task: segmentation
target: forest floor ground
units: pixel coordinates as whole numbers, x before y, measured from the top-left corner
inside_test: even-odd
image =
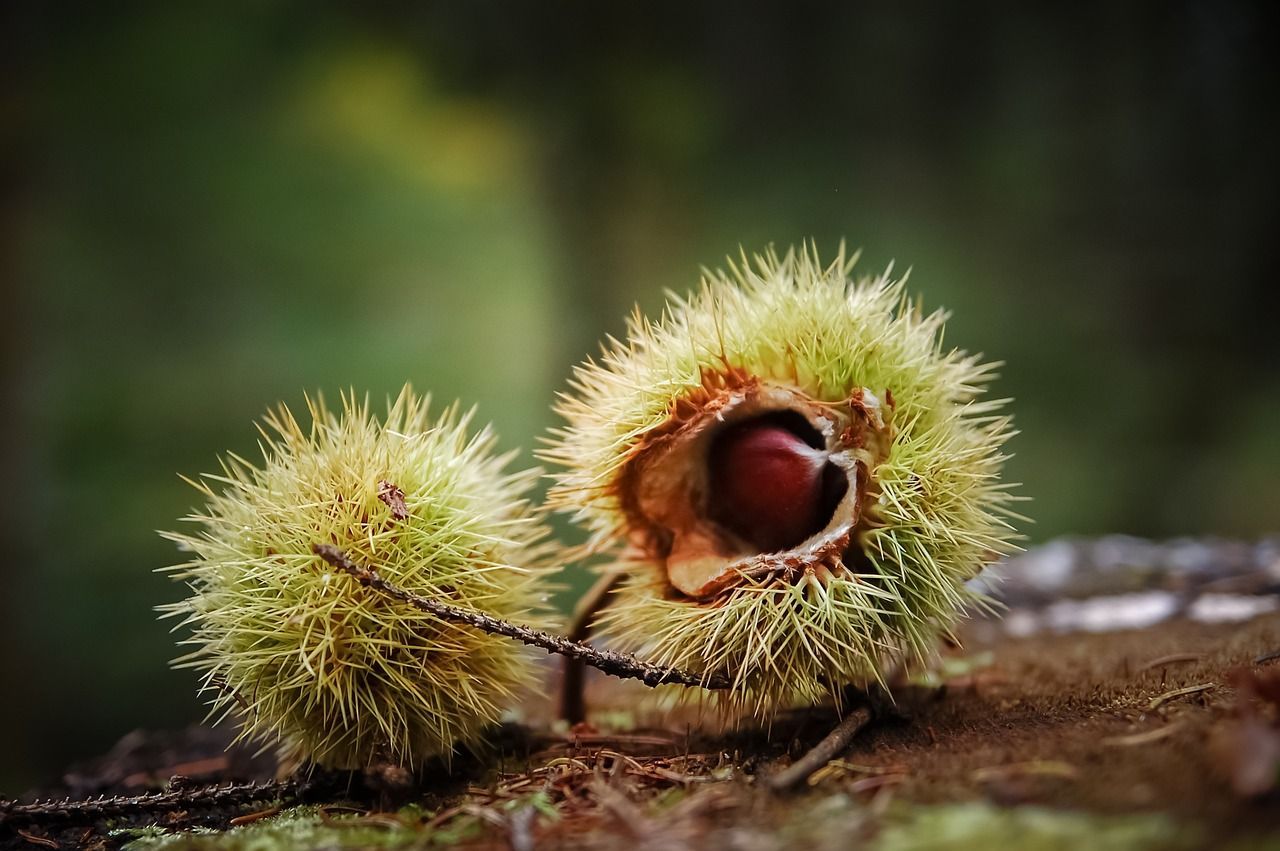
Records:
[[[0,845],[15,847],[247,848],[336,847],[651,848],[1036,848],[1280,848],[1280,795],[1274,787],[1280,735],[1270,690],[1280,690],[1280,614],[1268,614],[1244,623],[1209,625],[1178,619],[1140,630],[1014,637],[973,628],[931,681],[903,686],[846,751],[792,793],[771,793],[761,781],[821,739],[838,720],[831,709],[782,715],[767,731],[747,725],[719,730],[699,707],[653,708],[644,688],[594,676],[588,688],[589,723],[568,731],[547,721],[551,709],[535,701],[522,724],[504,727],[498,753],[431,769],[411,788],[385,776],[318,777],[296,796],[302,806],[280,809],[267,799],[177,800],[154,812],[120,812],[108,818],[11,818],[0,823]],[[198,729],[174,734],[133,734],[109,755],[70,770],[55,795],[140,795],[181,775],[175,791],[200,789],[206,783],[271,778],[272,760],[225,748],[225,734]]]

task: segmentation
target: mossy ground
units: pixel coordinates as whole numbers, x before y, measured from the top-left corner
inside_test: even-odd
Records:
[[[1104,816],[1034,807],[1004,808],[982,801],[934,805],[912,805],[901,801],[877,813],[845,793],[809,796],[778,815],[768,833],[760,834],[755,824],[704,824],[688,818],[692,803],[723,804],[723,796],[703,795],[689,799],[682,812],[641,836],[629,832],[557,834],[553,847],[646,848],[741,848],[796,847],[817,851],[845,849],[855,845],[877,851],[914,851],[918,849],[983,849],[1005,847],[1036,851],[1072,851],[1083,848],[1111,851],[1138,849],[1191,849],[1201,846],[1201,836],[1162,814]],[[207,830],[186,833],[132,832],[120,836],[138,836],[125,843],[127,851],[201,851],[273,851],[296,848],[422,848],[460,846],[534,847],[486,829],[486,820],[475,816],[432,834],[390,822],[372,822],[366,817],[326,818],[315,809],[300,807],[268,820],[222,832]],[[558,820],[552,808],[525,803],[502,811],[510,822],[530,812],[553,829]],[[636,810],[641,816],[661,818],[675,808],[659,804]],[[1249,846],[1244,842],[1235,844],[1242,851]]]
[[[945,685],[916,685],[898,690],[896,711],[874,721],[844,756],[814,777],[811,786],[793,795],[770,794],[753,777],[806,749],[830,727],[832,715],[817,711],[781,716],[768,737],[755,728],[710,732],[693,707],[662,712],[644,707],[644,690],[599,677],[590,684],[594,728],[562,733],[546,722],[548,707],[535,707],[525,719],[526,741],[451,778],[429,776],[410,806],[383,806],[357,783],[348,802],[335,799],[229,827],[249,810],[173,817],[143,835],[100,827],[86,841],[135,848],[448,847],[699,848],[957,848],[1280,848],[1280,796],[1244,798],[1234,792],[1212,744],[1235,716],[1237,698],[1228,672],[1243,667],[1262,672],[1280,663],[1254,660],[1280,649],[1280,615],[1268,615],[1244,624],[1211,626],[1178,621],[1143,630],[1007,639],[988,644],[974,636],[944,670]],[[78,829],[33,833],[62,841],[86,836]],[[12,835],[16,847],[36,847]]]

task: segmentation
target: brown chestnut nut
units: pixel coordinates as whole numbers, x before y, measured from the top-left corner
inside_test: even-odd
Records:
[[[843,476],[829,463],[827,451],[814,448],[788,427],[764,417],[726,427],[714,440],[709,456],[709,512],[715,521],[762,552],[778,552],[794,547],[826,527],[845,488]]]

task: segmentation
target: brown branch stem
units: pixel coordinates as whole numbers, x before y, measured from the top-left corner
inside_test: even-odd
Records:
[[[790,790],[806,780],[816,771],[848,748],[853,739],[872,719],[872,712],[869,706],[863,705],[852,710],[828,735],[797,761],[785,769],[767,778],[766,783],[770,790],[777,792]]]
[[[303,786],[293,781],[249,784],[214,785],[194,788],[180,788],[134,796],[104,796],[83,800],[48,800],[23,803],[0,801],[0,825],[55,821],[75,823],[95,822],[103,819],[145,815],[198,808],[213,808],[279,800],[283,801],[301,799]]]
[[[654,665],[627,654],[598,648],[543,631],[512,623],[480,612],[470,611],[421,596],[402,588],[383,578],[373,569],[355,563],[339,548],[326,544],[314,544],[312,550],[328,564],[351,575],[364,586],[449,622],[470,626],[490,634],[499,635],[572,659],[577,659],[610,675],[625,679],[636,679],[651,687],[666,684],[676,684],[713,689],[724,689],[731,685],[729,678],[721,674],[700,674]]]
[[[622,577],[622,571],[616,568],[600,576],[576,606],[566,637],[571,641],[581,643],[590,638],[594,628],[594,618],[599,611],[607,606]],[[584,661],[565,657],[563,665],[560,698],[560,717],[571,725],[585,720],[586,709],[584,693],[585,665]]]

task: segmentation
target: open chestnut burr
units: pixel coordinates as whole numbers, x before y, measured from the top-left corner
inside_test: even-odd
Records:
[[[861,387],[843,404],[816,403],[797,390],[732,371],[704,375],[703,392],[684,399],[680,415],[642,440],[625,471],[624,509],[629,513],[634,544],[662,561],[672,588],[696,600],[709,600],[743,578],[812,570],[822,580],[844,571],[844,559],[860,520],[871,512],[863,506],[872,491],[870,472],[888,450],[892,438],[879,398]]]
[[[896,662],[925,660],[968,607],[984,601],[966,582],[1014,544],[1015,496],[1001,479],[1005,443],[1013,432],[1002,400],[984,397],[995,365],[941,343],[945,313],[925,313],[890,275],[852,280],[853,260],[842,252],[826,266],[810,247],[780,256],[771,251],[706,274],[697,293],[674,297],[659,320],[633,315],[625,339],[611,341],[599,359],[580,365],[557,407],[565,420],[541,455],[558,467],[549,502],[590,530],[589,550],[608,558],[604,593],[592,593],[579,618],[584,633],[591,622],[615,646],[660,664],[731,677],[734,686],[718,693],[722,706],[767,718],[784,707],[837,699],[847,686],[877,681]]]

